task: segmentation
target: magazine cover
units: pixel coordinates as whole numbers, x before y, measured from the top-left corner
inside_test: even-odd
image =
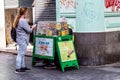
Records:
[[[56,35],[56,22],[54,21],[39,21],[38,24],[36,34],[38,35],[42,35],[49,36]]]

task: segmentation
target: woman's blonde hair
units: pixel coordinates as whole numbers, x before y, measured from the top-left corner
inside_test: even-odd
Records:
[[[15,29],[18,25],[19,20],[22,15],[24,15],[27,10],[27,8],[25,7],[20,7],[16,16],[13,23],[13,27],[15,27]]]

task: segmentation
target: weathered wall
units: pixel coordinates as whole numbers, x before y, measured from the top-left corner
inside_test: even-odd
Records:
[[[13,21],[17,13],[17,9],[8,9],[6,10],[5,11],[5,15],[6,29],[6,40],[7,44],[11,44],[13,41],[11,38],[11,34],[10,34],[12,26]]]
[[[120,61],[120,48],[119,50],[120,44],[120,32],[114,31],[116,32],[112,32],[96,33],[75,33],[75,43],[76,51],[80,65],[100,65],[107,64],[115,62]]]

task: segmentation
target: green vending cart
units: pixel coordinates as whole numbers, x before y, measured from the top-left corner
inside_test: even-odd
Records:
[[[40,59],[43,59],[41,60],[45,59],[54,60],[55,46],[55,37],[52,35],[55,34],[55,31],[54,31],[56,27],[56,22],[54,21],[39,21],[37,24],[36,31],[35,29],[34,41],[34,45],[32,59],[32,66],[33,66],[38,62],[39,62]]]
[[[32,66],[34,66],[38,61],[38,59],[45,59],[54,60],[54,54],[55,50],[53,49],[55,49],[55,45],[53,44],[55,44],[54,37],[49,36],[45,36],[35,35],[34,38],[34,45],[32,59]]]
[[[62,72],[66,71],[65,70],[65,68],[75,66],[78,70],[79,68],[78,61],[77,60],[76,53],[73,42],[72,37],[73,36],[61,36],[59,37],[56,38],[56,43],[57,47],[56,45],[57,48],[58,56],[61,68]]]

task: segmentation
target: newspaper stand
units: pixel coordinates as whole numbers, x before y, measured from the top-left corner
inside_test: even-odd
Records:
[[[72,35],[68,35],[68,26],[70,26],[66,23],[62,24],[64,23],[59,23],[59,26],[57,23],[57,29],[56,26],[56,22],[52,21],[39,21],[36,30],[36,34],[34,36],[34,42],[32,58],[32,65],[33,67],[36,63],[40,62],[39,60],[47,59],[49,60],[53,60],[58,68],[61,67],[62,72],[64,72],[64,70],[66,67],[70,67],[74,66],[78,68],[76,69],[79,69],[79,67],[77,59],[75,50],[73,42],[73,37]],[[59,36],[54,36],[57,34]]]
[[[40,59],[45,59],[54,60],[54,58],[55,54],[54,56],[55,48],[55,37],[49,36],[45,36],[35,35],[34,38],[34,44],[32,58],[32,66],[33,66],[38,62],[39,62]],[[41,50],[40,52],[40,46],[42,49],[43,44],[46,45],[47,43],[48,50],[50,54],[42,54]],[[40,41],[41,40],[43,41]],[[49,45],[50,45],[50,46],[49,47]],[[44,53],[45,53],[45,52],[44,51]]]
[[[79,68],[79,67],[77,59],[75,50],[74,45],[72,40],[72,36],[68,35],[69,36],[61,36],[56,38],[56,43],[57,47],[56,45],[57,49],[57,50],[59,61],[61,68],[62,72],[64,72],[66,67],[71,67],[75,66],[78,70]],[[72,53],[73,54],[68,54],[69,51],[67,50],[71,50],[72,48]],[[69,56],[71,55],[71,57]]]

